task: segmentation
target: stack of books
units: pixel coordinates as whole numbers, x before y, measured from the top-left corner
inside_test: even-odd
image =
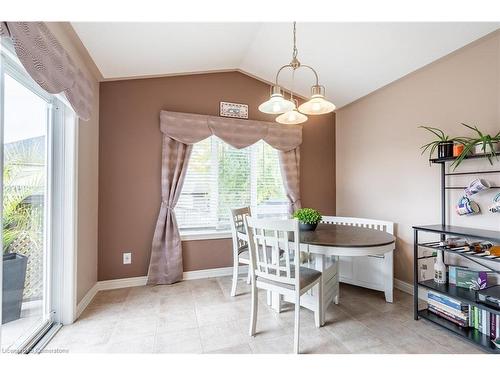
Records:
[[[480,308],[472,306],[470,316],[470,326],[478,330],[482,333],[489,336],[493,340],[494,340],[500,337],[500,314],[495,314]]]
[[[470,306],[467,304],[443,294],[438,293],[429,289],[428,294],[428,310],[433,313],[458,325],[464,327],[470,327],[470,315],[469,317]]]
[[[448,296],[431,290],[428,290],[428,310],[433,313],[462,327],[471,327],[488,336],[493,340],[500,338],[500,311],[496,314],[475,306],[470,305]]]

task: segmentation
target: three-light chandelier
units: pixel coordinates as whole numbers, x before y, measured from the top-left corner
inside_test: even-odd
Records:
[[[325,87],[319,84],[319,80],[317,72],[310,66],[301,64],[297,58],[298,50],[296,46],[296,21],[293,24],[293,46],[292,61],[288,64],[281,67],[277,72],[274,85],[271,88],[270,99],[259,106],[259,110],[264,113],[280,115],[276,117],[276,122],[284,124],[299,124],[308,120],[307,115],[319,115],[333,112],[336,108],[334,104],[325,99]],[[315,84],[311,88],[311,96],[309,100],[297,107],[298,103],[293,97],[293,88],[295,75],[295,71],[300,68],[308,68],[315,74]],[[285,99],[282,88],[279,85],[278,81],[280,73],[287,68],[292,69],[292,87],[289,100]]]

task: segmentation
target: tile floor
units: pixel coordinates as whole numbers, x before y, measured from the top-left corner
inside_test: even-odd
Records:
[[[249,287],[242,278],[238,285],[238,296],[230,297],[231,277],[186,281],[170,286],[138,287],[99,292],[93,301],[73,325],[63,327],[50,343],[47,349],[60,349],[75,352],[109,353],[113,352],[182,353],[291,353],[293,340],[293,305],[285,306],[286,311],[276,315],[266,304],[265,292],[259,293],[259,312],[257,326],[258,334],[254,337],[248,337],[250,302]],[[341,284],[340,305],[330,305],[326,314],[326,325],[315,329],[313,313],[305,309],[301,309],[300,351],[305,353],[483,353],[471,344],[425,321],[414,321],[412,317],[412,296],[395,290],[395,303],[389,304],[385,302],[383,293]]]

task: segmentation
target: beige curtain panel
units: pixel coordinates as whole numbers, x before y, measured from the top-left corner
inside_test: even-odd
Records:
[[[280,166],[285,189],[290,203],[290,212],[300,207],[300,145],[302,141],[302,125],[280,125],[273,123],[257,121],[224,118],[213,116],[161,111],[160,116],[160,127],[163,134],[162,167],[162,201],[152,243],[152,249],[148,274],[148,284],[170,284],[181,280],[183,271],[181,241],[174,210],[181,192],[193,144],[214,135],[237,149],[249,146],[262,139],[271,146],[279,151]]]
[[[81,119],[86,120],[90,119],[93,98],[92,87],[89,79],[74,63],[68,54],[53,34],[43,22],[0,22],[0,36],[11,38],[17,56],[28,73],[39,86],[49,93],[54,94],[63,93],[71,104],[76,113]]]

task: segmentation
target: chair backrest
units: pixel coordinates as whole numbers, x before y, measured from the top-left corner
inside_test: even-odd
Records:
[[[244,207],[242,208],[231,209],[230,221],[233,243],[233,247],[235,250],[239,249],[246,244],[246,240],[245,227],[244,217],[251,216],[251,207]]]
[[[394,230],[394,224],[393,222],[378,220],[361,218],[347,217],[327,216],[323,216],[321,223],[343,225],[347,225],[368,228],[383,231],[388,233],[393,234]]]
[[[248,216],[245,218],[246,230],[248,234],[248,240],[250,252],[250,264],[256,276],[273,281],[294,285],[298,291],[299,285],[299,276],[300,262],[295,260],[299,260],[300,238],[298,221],[293,219],[284,220],[262,219],[253,218]],[[280,258],[280,249],[282,253]]]

